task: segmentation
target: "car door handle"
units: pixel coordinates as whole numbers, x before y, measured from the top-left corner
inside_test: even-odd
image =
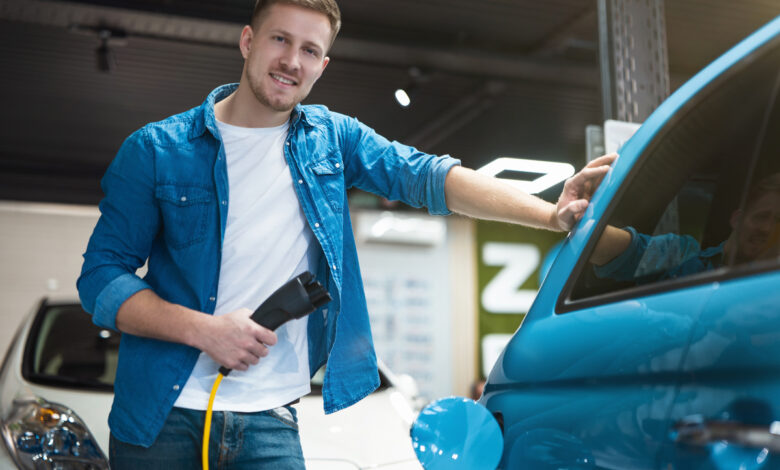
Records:
[[[760,449],[765,449],[774,453],[780,453],[780,421],[775,421],[768,425],[764,426],[744,424],[736,421],[720,420],[707,420],[698,414],[678,420],[673,427],[673,437],[675,442],[695,446],[705,446],[711,443],[724,441],[744,447]]]

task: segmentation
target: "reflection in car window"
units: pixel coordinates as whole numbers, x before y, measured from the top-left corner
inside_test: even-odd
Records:
[[[119,333],[98,327],[91,322],[91,318],[80,306],[76,305],[44,305],[43,310],[39,313],[29,337],[23,369],[26,378],[34,382],[67,385],[85,388],[110,389],[113,385],[116,370],[120,337]]]
[[[776,172],[765,177],[760,172],[756,182],[751,184],[743,205],[735,214],[736,220],[735,229],[727,242],[729,257],[729,264],[738,265],[777,261],[780,251],[780,172]]]
[[[747,60],[719,78],[675,116],[651,145],[626,182],[626,186],[589,256],[589,262],[578,275],[569,299],[578,300],[704,273],[726,266],[777,258],[777,175],[780,156],[778,89],[780,48],[775,42],[774,47],[766,48],[753,61]]]
[[[767,110],[766,117],[760,130],[760,141],[755,150],[756,156],[751,167],[750,182],[739,210],[736,214],[736,225],[732,238],[734,248],[729,263],[735,265],[777,263],[780,256],[780,73],[778,75],[774,91],[773,106]]]

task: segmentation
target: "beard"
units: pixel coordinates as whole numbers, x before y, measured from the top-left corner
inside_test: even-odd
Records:
[[[259,77],[255,76],[251,69],[247,69],[247,80],[251,90],[255,97],[261,104],[277,112],[289,112],[308,95],[308,91],[301,90],[290,97],[286,98],[272,96],[264,86],[262,81],[265,76]]]

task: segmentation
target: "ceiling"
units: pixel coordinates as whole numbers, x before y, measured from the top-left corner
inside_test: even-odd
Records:
[[[359,118],[384,135],[435,153],[450,153],[474,168],[500,155],[570,162],[580,167],[585,161],[585,126],[602,122],[598,61],[597,0],[339,0],[344,25],[330,55],[333,60],[307,100]],[[0,0],[0,56],[3,66],[0,87],[5,108],[0,129],[0,199],[96,204],[100,197],[99,179],[124,138],[137,128],[200,104],[208,92],[219,84],[237,81],[243,64],[236,43],[241,27],[251,13],[253,0],[94,0],[88,1]],[[780,0],[666,0],[665,11],[671,90],[755,29],[780,14]],[[408,81],[411,67],[421,70],[424,78],[411,107],[402,110],[393,100],[392,92]],[[108,73],[97,70],[95,53],[101,28],[115,33],[109,42],[116,66]]]

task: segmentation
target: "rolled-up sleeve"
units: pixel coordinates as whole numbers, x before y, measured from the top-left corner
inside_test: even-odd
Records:
[[[414,207],[426,207],[432,215],[446,215],[451,213],[446,204],[444,186],[447,175],[451,168],[460,164],[460,160],[445,155],[437,156],[418,151],[413,147],[390,141],[356,119],[346,117],[338,125],[344,126],[347,132],[345,143],[345,169],[347,185],[356,187],[382,196],[391,200],[399,200]]]
[[[103,327],[116,329],[116,314],[123,302],[138,291],[149,288],[148,284],[136,275],[136,271],[145,263],[160,226],[159,210],[154,196],[155,180],[154,157],[143,128],[132,135],[125,141],[101,181],[104,197],[99,206],[101,215],[91,236],[85,253],[81,274],[77,282],[80,299],[85,310],[93,315],[93,322]]]

